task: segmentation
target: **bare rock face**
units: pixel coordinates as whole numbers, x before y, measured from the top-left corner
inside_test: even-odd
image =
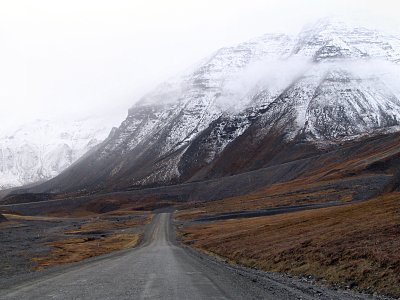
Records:
[[[300,157],[299,145],[305,145],[309,148],[322,147],[365,136],[399,130],[400,120],[400,38],[363,27],[351,25],[335,20],[323,20],[306,28],[297,36],[270,34],[235,46],[221,49],[184,74],[165,82],[130,109],[127,119],[99,147],[95,152],[64,172],[53,180],[41,186],[39,191],[107,190],[169,184],[234,174]],[[281,150],[286,148],[287,158],[280,155]]]

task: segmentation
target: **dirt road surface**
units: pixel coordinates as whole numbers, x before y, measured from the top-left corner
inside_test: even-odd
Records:
[[[0,290],[0,299],[367,299],[367,296],[346,291],[336,290],[314,285],[313,283],[279,274],[267,273],[240,267],[234,267],[211,257],[201,254],[194,250],[182,246],[176,241],[170,213],[160,213],[155,216],[141,245],[137,248],[110,257],[90,262],[86,262],[60,272],[36,278],[32,281],[6,289]]]

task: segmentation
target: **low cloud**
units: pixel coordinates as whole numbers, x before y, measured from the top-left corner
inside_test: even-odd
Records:
[[[243,109],[257,92],[261,90],[269,90],[272,94],[281,92],[296,79],[302,75],[310,69],[312,65],[309,58],[299,56],[295,56],[288,59],[277,59],[273,60],[269,59],[258,61],[251,64],[231,80],[225,84],[222,95],[217,99],[217,105],[224,111],[234,112]]]

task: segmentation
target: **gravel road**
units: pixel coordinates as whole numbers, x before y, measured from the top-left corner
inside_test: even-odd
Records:
[[[281,274],[267,273],[240,267],[233,267],[225,263],[186,247],[182,247],[176,241],[170,213],[160,213],[155,216],[140,247],[119,254],[94,261],[84,262],[75,267],[37,278],[31,282],[5,289],[0,290],[0,299],[369,299],[367,295],[355,294],[349,291],[335,290],[320,286],[304,280],[292,278]]]

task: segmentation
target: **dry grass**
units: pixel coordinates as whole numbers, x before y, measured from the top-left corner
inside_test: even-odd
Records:
[[[26,215],[8,214],[2,214],[5,216],[10,220],[14,220],[18,221],[18,220],[37,221],[55,221],[60,220],[67,219],[69,218],[63,218],[52,216],[30,216]]]
[[[50,266],[76,262],[92,257],[108,253],[114,251],[130,248],[135,246],[140,242],[141,236],[140,234],[116,234],[107,237],[95,238],[86,237],[82,238],[71,238],[51,243],[50,246],[54,247],[55,249],[45,256],[33,258],[33,261],[37,264],[35,269],[39,270]]]
[[[298,275],[311,275],[328,280],[329,282],[347,285],[371,292],[376,291],[382,293],[400,297],[400,227],[400,193],[394,193],[368,201],[343,207],[336,207],[272,216],[223,221],[202,225],[197,225],[181,229],[181,237],[183,241],[197,248],[228,258],[233,262],[270,271],[287,272]]]
[[[101,255],[115,251],[135,247],[140,241],[143,233],[124,233],[125,229],[138,227],[141,231],[140,227],[150,223],[153,216],[148,213],[142,213],[139,217],[134,213],[134,218],[126,220],[120,220],[116,219],[110,220],[106,219],[107,215],[103,215],[91,218],[85,223],[81,225],[76,229],[64,231],[68,235],[79,235],[81,237],[67,238],[47,244],[53,248],[49,253],[43,256],[33,258],[32,261],[36,263],[35,269],[38,270],[51,266],[81,261],[88,258]],[[119,214],[118,211],[114,213],[118,215],[126,215],[126,213]],[[43,217],[46,219],[50,217]]]
[[[141,226],[149,224],[151,222],[153,215],[147,215],[146,217],[140,218],[136,218],[128,220],[120,221],[113,221],[95,218],[84,224],[83,224],[77,229],[66,231],[67,234],[82,234],[89,233],[95,231],[105,231],[122,229],[129,228],[137,226]]]
[[[0,229],[3,229],[13,227],[18,227],[21,225],[17,222],[13,221],[6,221],[4,222],[0,222]]]

